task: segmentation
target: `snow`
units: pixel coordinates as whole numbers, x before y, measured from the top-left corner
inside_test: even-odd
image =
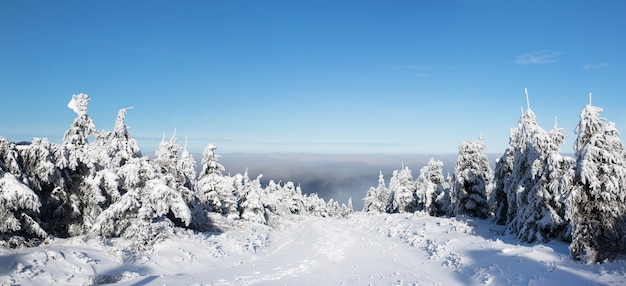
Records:
[[[174,234],[156,243],[152,249],[139,253],[125,251],[126,240],[120,239],[103,240],[78,237],[66,239],[53,238],[37,247],[14,249],[0,249],[0,284],[45,285],[57,284],[84,285],[115,283],[119,285],[312,285],[557,285],[624,285],[626,281],[626,260],[587,265],[570,259],[567,243],[558,242],[522,244],[512,235],[503,235],[505,228],[490,221],[466,217],[452,218],[432,217],[423,212],[396,214],[377,214],[356,212],[346,218],[325,218],[306,216],[286,216],[271,226],[240,220],[221,219],[220,214],[213,217],[215,225],[223,231],[201,233],[178,228]]]

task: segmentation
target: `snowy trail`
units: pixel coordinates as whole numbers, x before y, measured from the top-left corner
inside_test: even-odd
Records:
[[[245,254],[223,258],[223,262],[202,272],[181,277],[165,275],[151,278],[151,283],[160,284],[174,284],[184,282],[188,278],[190,283],[201,281],[208,284],[219,285],[288,284],[309,285],[371,284],[376,285],[401,284],[423,284],[428,285],[449,284],[446,278],[438,277],[436,281],[432,279],[433,273],[429,273],[428,268],[420,268],[424,261],[417,250],[397,239],[382,237],[373,232],[362,230],[348,224],[346,220],[310,217],[284,230],[274,231],[265,238],[265,247],[259,248],[252,256]],[[133,284],[132,279],[127,284]]]
[[[104,245],[97,240],[57,239],[38,247],[10,250],[0,248],[0,285],[92,285],[112,283],[119,285],[626,285],[626,260],[593,265],[587,265],[571,260],[566,243],[558,242],[529,245],[521,244],[511,236],[501,235],[503,228],[487,221],[467,218],[437,218],[422,214],[373,215],[356,213],[345,219],[296,216],[279,221],[274,227],[241,221],[234,222],[224,233],[198,233],[180,229],[176,234],[155,244],[152,250],[139,254],[132,254],[122,250],[123,240],[114,241],[114,245]]]

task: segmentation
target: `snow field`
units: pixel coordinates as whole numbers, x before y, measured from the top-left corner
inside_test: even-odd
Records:
[[[54,284],[77,285],[91,285],[115,283],[119,285],[562,285],[624,285],[626,281],[626,261],[620,261],[589,265],[570,260],[567,244],[559,242],[532,245],[519,244],[514,236],[504,235],[504,228],[489,221],[469,218],[437,218],[420,212],[413,214],[385,214],[355,213],[345,219],[302,216],[289,216],[279,221],[272,227],[244,221],[217,221],[223,232],[199,233],[179,228],[169,237],[157,242],[152,249],[141,253],[132,253],[125,250],[128,243],[118,238],[104,242],[96,239],[86,240],[80,238],[54,239],[37,247],[17,249],[0,249],[0,285],[50,285]]]

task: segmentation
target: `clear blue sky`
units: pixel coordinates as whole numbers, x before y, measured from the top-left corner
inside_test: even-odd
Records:
[[[76,116],[66,105],[73,94],[83,92],[90,95],[89,113],[99,129],[112,130],[118,109],[133,106],[127,114],[127,123],[143,151],[155,149],[164,132],[170,137],[175,129],[180,143],[189,137],[189,150],[200,151],[211,141],[222,152],[411,153],[456,153],[459,142],[483,136],[489,153],[502,153],[508,144],[509,129],[517,124],[521,108],[526,106],[523,88],[529,89],[531,106],[543,128],[552,128],[555,115],[569,135],[563,152],[570,152],[580,111],[588,101],[587,93],[594,92],[593,104],[605,108],[603,116],[616,123],[618,129],[626,133],[626,1],[296,1],[1,1],[0,6],[0,134],[15,142],[44,136],[57,143]]]

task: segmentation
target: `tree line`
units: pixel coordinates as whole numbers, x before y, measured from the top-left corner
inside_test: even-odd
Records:
[[[626,254],[626,154],[615,124],[600,117],[602,108],[591,105],[591,93],[588,103],[580,113],[580,120],[575,130],[574,157],[562,155],[560,148],[566,137],[565,132],[555,124],[551,130],[546,131],[537,124],[536,116],[529,106],[522,114],[516,128],[511,128],[508,147],[497,161],[493,172],[484,153],[485,146],[482,139],[462,142],[459,146],[458,157],[453,174],[444,179],[441,161],[432,159],[421,169],[418,177],[414,180],[408,167],[394,171],[387,187],[381,172],[378,186],[370,188],[365,197],[364,212],[390,213],[423,211],[435,216],[452,216],[463,215],[485,219],[492,218],[497,224],[505,225],[508,233],[515,235],[523,242],[532,243],[556,240],[570,242],[569,250],[573,258],[588,263],[594,263],[623,258]]]
[[[81,235],[104,238],[121,237],[130,240],[132,249],[139,250],[147,248],[162,235],[171,232],[174,226],[201,231],[215,231],[214,219],[216,214],[227,219],[235,219],[268,224],[284,215],[305,214],[326,217],[347,215],[352,212],[351,200],[345,205],[332,200],[326,201],[314,194],[303,194],[301,188],[292,182],[270,182],[265,187],[260,184],[261,176],[249,179],[248,174],[224,175],[225,168],[220,164],[215,145],[209,144],[204,150],[199,173],[193,156],[178,143],[175,135],[169,140],[163,139],[153,160],[143,156],[137,143],[130,135],[124,120],[128,109],[119,110],[113,131],[98,130],[86,111],[90,98],[85,94],[76,94],[68,105],[78,115],[64,135],[62,144],[50,143],[46,138],[34,138],[32,142],[15,144],[0,135],[0,245],[7,247],[30,246],[39,244],[50,237],[71,237]]]

